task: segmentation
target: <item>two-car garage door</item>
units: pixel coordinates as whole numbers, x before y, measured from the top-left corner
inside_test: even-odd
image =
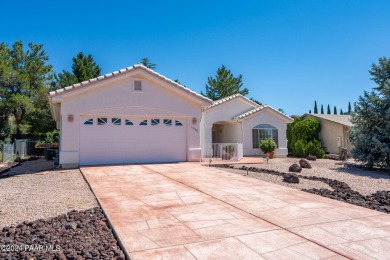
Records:
[[[154,117],[145,118],[140,117],[88,116],[81,116],[80,121],[80,165],[116,164],[164,162],[171,162],[186,161],[186,131],[184,118]]]

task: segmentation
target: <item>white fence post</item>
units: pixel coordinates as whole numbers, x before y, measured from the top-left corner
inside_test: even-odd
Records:
[[[202,150],[202,160],[212,159],[213,160],[233,160],[237,161],[243,158],[243,144],[241,143],[208,143],[203,145]]]

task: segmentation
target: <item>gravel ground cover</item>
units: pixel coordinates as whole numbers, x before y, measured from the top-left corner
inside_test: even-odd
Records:
[[[303,169],[301,173],[297,173],[300,179],[299,184],[283,182],[283,173],[287,172],[290,165],[297,162],[297,159],[288,158],[270,160],[268,164],[250,165],[214,165],[214,167],[222,167],[231,172],[242,175],[267,181],[312,193],[380,211],[390,213],[390,176],[388,172],[370,171],[351,161],[342,162],[327,160],[320,160],[313,162],[311,160],[312,169]],[[361,187],[357,184],[365,184]],[[276,160],[280,164],[275,164]],[[326,168],[332,166],[336,168]]]
[[[363,168],[351,158],[344,162],[326,159],[321,159],[314,161],[308,161],[312,164],[312,169],[303,169],[300,175],[322,177],[341,181],[347,183],[351,188],[351,189],[356,191],[363,195],[369,195],[378,191],[385,190],[390,190],[390,173],[382,172],[383,171],[368,170]],[[294,163],[298,163],[299,159],[295,158],[273,158],[268,163],[244,165],[248,167],[256,167],[273,170],[284,172],[288,172],[288,167]],[[311,188],[326,188],[321,185],[316,187],[314,183],[302,181],[299,186],[292,185],[293,187],[310,189]],[[238,164],[236,168],[243,166]]]
[[[34,161],[26,161],[11,169],[7,173],[0,176],[0,228],[7,225],[11,225],[26,221],[31,221],[44,218],[54,217],[63,214],[72,210],[86,210],[98,206],[97,202],[93,194],[90,190],[83,177],[78,169],[66,170],[57,170],[53,169],[53,163],[41,159]]]
[[[107,223],[107,221],[92,192],[78,169],[64,170],[54,169],[52,161],[37,159],[10,165],[0,165],[0,259],[125,259],[124,255]]]
[[[42,219],[31,222],[26,221],[13,227],[3,227],[0,234],[0,258],[3,259],[125,259],[124,255],[110,229],[101,209],[99,207],[82,211],[72,211],[54,218]]]

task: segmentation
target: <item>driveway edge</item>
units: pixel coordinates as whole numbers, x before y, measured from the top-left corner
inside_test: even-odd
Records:
[[[110,218],[106,212],[100,201],[93,190],[86,177],[80,167],[79,170],[81,173],[89,188],[93,194],[97,201],[99,205],[102,210],[104,215],[106,218],[108,222],[108,224],[111,229],[113,233],[115,238],[117,239],[118,243],[124,254],[126,259],[129,260],[131,260],[130,254],[126,249],[119,234],[118,233],[115,229],[112,223]]]

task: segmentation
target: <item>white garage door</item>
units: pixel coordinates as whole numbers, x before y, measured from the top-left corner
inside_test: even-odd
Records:
[[[151,118],[125,117],[112,117],[102,116],[100,117],[82,116],[80,123],[80,165],[114,164],[166,162],[171,162],[186,161],[186,135],[184,119],[179,119],[155,117]]]

